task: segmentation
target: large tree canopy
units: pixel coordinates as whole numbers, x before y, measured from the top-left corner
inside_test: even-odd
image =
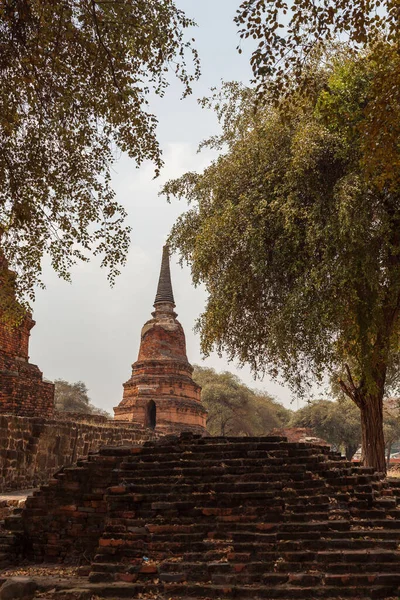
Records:
[[[148,99],[153,92],[162,96],[167,85],[168,71],[172,71],[183,84],[183,94],[189,93],[192,80],[200,74],[197,54],[184,31],[194,24],[175,5],[174,0],[0,0],[0,225],[4,230],[2,245],[6,256],[19,275],[17,285],[24,291],[31,292],[40,272],[41,257],[48,252],[54,268],[63,278],[69,278],[69,269],[76,260],[87,260],[89,253],[100,254],[112,281],[125,258],[129,241],[129,230],[124,224],[125,211],[117,202],[110,184],[110,168],[118,152],[126,152],[139,164],[146,159],[153,161],[157,173],[162,164],[156,133],[157,118],[150,111]],[[187,52],[193,65],[192,74],[186,67]]]
[[[302,0],[288,2],[281,0],[243,0],[239,8],[235,20],[239,28],[239,35],[244,39],[249,37],[258,42],[252,54],[251,63],[258,89],[258,100],[273,99],[276,104],[285,104],[285,100],[290,100],[293,81],[305,91],[312,82],[315,57],[339,42],[346,43],[346,52],[356,54],[361,49],[368,47],[376,66],[372,85],[362,124],[364,165],[382,188],[389,185],[398,186],[400,181],[398,146],[400,127],[397,108],[400,104],[400,25],[398,0]]]
[[[235,20],[238,26],[241,38],[245,39],[249,37],[260,41],[253,53],[251,62],[260,86],[270,89],[272,75],[275,80],[276,90],[280,94],[286,83],[293,75],[306,81],[308,63],[316,47],[326,46],[339,38],[347,42],[349,49],[358,49],[367,45],[375,49],[384,40],[399,44],[399,8],[397,0],[296,0],[290,3],[283,0],[243,0],[237,12]]]
[[[202,174],[190,173],[166,184],[164,193],[188,199],[193,206],[175,223],[170,241],[191,266],[194,283],[204,282],[209,295],[206,310],[199,320],[203,350],[206,354],[214,348],[251,365],[255,372],[268,372],[273,376],[280,374],[296,388],[311,378],[321,378],[327,371],[346,373],[340,381],[342,388],[361,410],[365,463],[385,470],[382,418],[382,401],[388,364],[399,354],[400,264],[400,189],[378,187],[364,167],[358,124],[364,119],[363,109],[375,77],[376,63],[367,54],[350,61],[338,54],[326,67],[317,66],[307,95],[294,92],[285,114],[268,104],[255,112],[249,107],[249,91],[245,91],[245,104],[238,85],[227,85],[214,102],[224,129],[221,136],[210,139],[209,144],[224,151]]]

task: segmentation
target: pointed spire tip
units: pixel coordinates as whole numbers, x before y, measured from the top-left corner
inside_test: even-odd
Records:
[[[161,303],[171,303],[175,306],[170,273],[170,264],[169,260],[170,252],[169,247],[166,243],[163,248],[161,267],[157,291],[155,299],[154,306]]]

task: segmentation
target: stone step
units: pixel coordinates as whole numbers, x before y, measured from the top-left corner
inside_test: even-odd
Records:
[[[292,535],[294,539],[305,534],[310,534],[314,532],[314,536],[322,536],[326,539],[344,536],[348,537],[356,537],[370,536],[385,539],[398,539],[400,535],[398,529],[383,528],[382,523],[391,527],[391,521],[377,521],[375,530],[372,522],[337,520],[329,520],[314,522],[302,522],[296,523],[284,522],[280,523],[256,522],[243,520],[243,522],[219,521],[218,517],[241,513],[239,508],[237,512],[230,508],[218,508],[206,510],[207,514],[201,522],[190,519],[185,519],[180,516],[176,518],[170,517],[166,523],[150,523],[144,518],[114,518],[109,526],[112,527],[112,531],[125,531],[129,527],[138,528],[147,526],[150,533],[163,533],[167,534],[182,531],[187,533],[191,531],[218,530],[235,532],[240,531],[255,533],[259,533],[263,531],[275,532],[279,531],[279,535],[286,540],[288,535]]]
[[[122,464],[120,470],[121,478],[125,481],[131,481],[139,484],[148,483],[149,485],[156,484],[166,484],[171,480],[178,481],[184,477],[188,483],[192,483],[224,480],[229,482],[236,481],[257,481],[259,482],[266,481],[270,482],[272,486],[279,484],[283,487],[286,481],[295,481],[300,488],[307,482],[316,487],[325,487],[325,482],[321,480],[314,480],[311,472],[307,472],[304,468],[299,471],[291,469],[283,473],[279,467],[272,469],[254,465],[250,469],[244,466],[238,467],[233,467],[214,465],[205,468],[196,465],[188,467],[179,466],[167,472],[158,465],[155,469],[141,468],[124,468],[133,466]]]
[[[366,469],[363,466],[350,462],[339,455],[328,451],[323,447],[305,444],[301,447],[293,448],[286,442],[275,443],[271,442],[261,442],[257,443],[245,442],[241,444],[232,443],[224,444],[216,444],[212,442],[207,442],[206,444],[182,445],[149,447],[143,446],[140,448],[125,449],[117,458],[115,451],[119,448],[105,448],[107,455],[102,452],[97,455],[89,456],[89,461],[96,460],[100,461],[107,460],[110,456],[114,459],[119,458],[126,462],[131,462],[137,460],[144,460],[150,456],[156,460],[180,455],[183,457],[192,456],[196,456],[200,459],[207,455],[210,457],[218,457],[231,454],[234,455],[240,453],[242,457],[251,456],[257,456],[260,454],[269,454],[272,458],[274,455],[281,456],[299,457],[318,456],[325,457],[326,460],[345,465],[354,469]],[[373,470],[367,470],[366,473],[373,473]]]
[[[248,531],[255,534],[265,531],[279,533],[278,539],[313,539],[322,537],[324,539],[358,539],[362,537],[370,537],[378,539],[399,539],[400,535],[398,522],[389,519],[376,521],[356,521],[356,527],[345,519],[333,520],[323,520],[311,522],[295,522],[289,521],[281,522],[272,520],[268,521],[266,517],[275,516],[276,513],[267,513],[261,508],[264,519],[261,523],[257,518],[260,513],[259,507],[247,507],[247,514],[243,514],[241,506],[233,508],[229,507],[219,507],[197,508],[196,513],[196,525],[193,525],[193,519],[191,515],[169,515],[168,523],[152,523],[146,516],[134,519],[124,518],[115,518],[109,522],[109,532],[127,532],[129,527],[135,528],[147,525],[150,533],[163,533],[167,535],[183,528],[186,533],[193,531],[239,532]]]
[[[148,443],[144,447],[106,448],[58,474],[31,499],[24,514],[24,525],[34,538],[33,550],[35,557],[58,561],[65,556],[69,559],[86,547],[96,553],[90,577],[92,596],[115,598],[123,597],[186,598],[274,598],[289,599],[390,597],[398,588],[400,525],[400,511],[396,508],[398,499],[390,485],[374,472],[349,462],[325,448],[304,444],[289,444],[282,438],[207,439],[190,435]]]
[[[172,555],[194,559],[195,555],[201,561],[201,554],[211,553],[241,555],[269,563],[281,555],[290,562],[299,562],[299,560],[312,563],[314,562],[333,563],[343,560],[361,563],[371,561],[400,563],[400,555],[397,551],[398,543],[381,543],[378,549],[370,543],[326,544],[319,542],[313,542],[301,544],[264,544],[236,543],[229,540],[192,540],[190,544],[173,540],[167,543],[153,541],[147,544],[136,540],[102,538],[100,542],[100,551],[97,556],[96,562],[109,562],[111,554],[113,562],[117,562],[123,557],[139,558],[146,555],[153,559],[160,560],[163,556],[167,558]]]
[[[322,463],[318,463],[318,469],[313,465],[309,465],[305,463],[280,461],[277,465],[272,461],[258,459],[256,465],[252,459],[243,459],[234,461],[220,460],[213,461],[204,461],[198,465],[195,461],[179,461],[167,463],[150,462],[123,463],[120,468],[125,481],[129,476],[133,481],[143,479],[151,483],[152,479],[156,481],[168,480],[168,477],[204,478],[214,480],[221,476],[225,478],[234,477],[245,480],[251,477],[260,480],[267,480],[268,476],[273,481],[279,481],[279,475],[282,481],[293,479],[299,482],[300,486],[304,480],[314,480],[314,486],[324,486],[329,485],[341,491],[340,486],[348,486],[359,487],[365,485],[370,485],[373,491],[381,491],[382,483],[378,476],[353,473],[351,469],[344,469],[331,478],[328,474],[325,481],[321,481],[330,470]],[[318,474],[319,483],[315,482]]]
[[[280,561],[278,556],[272,562],[238,562],[234,563],[221,561],[208,563],[196,562],[164,562],[158,566],[157,573],[184,573],[187,580],[206,581],[216,574],[238,574],[260,576],[270,572],[289,573],[314,573],[320,577],[326,573],[339,575],[350,574],[357,575],[361,573],[370,575],[372,571],[376,573],[391,573],[397,570],[397,566],[391,562],[373,563],[373,567],[368,563],[361,564],[344,562],[333,563],[328,565],[316,564],[311,569],[307,570],[307,566],[304,562],[297,562],[284,560]],[[115,572],[115,565],[105,564],[97,564],[96,571]]]
[[[342,472],[346,473],[350,476],[354,474],[373,476],[373,474],[366,474],[362,468],[354,468],[351,464],[339,459],[332,458],[313,450],[305,450],[300,452],[249,450],[244,452],[240,449],[233,449],[229,448],[215,453],[205,452],[200,454],[190,451],[165,454],[158,454],[150,453],[124,459],[120,464],[127,470],[135,465],[142,464],[163,465],[165,464],[177,466],[180,462],[187,465],[194,464],[200,465],[205,464],[210,464],[219,465],[224,462],[227,465],[239,465],[242,460],[244,465],[250,461],[259,461],[264,465],[269,463],[272,467],[283,463],[289,465],[293,464],[312,465],[323,470],[328,466]]]
[[[296,454],[300,456],[314,454],[324,454],[319,446],[306,445],[295,447],[283,441],[278,442],[270,441],[249,442],[247,440],[241,443],[231,443],[225,444],[215,443],[213,439],[204,444],[178,445],[164,446],[162,445],[150,447],[144,445],[139,453],[141,457],[146,455],[159,456],[167,454],[175,454],[179,453],[183,455],[187,453],[196,454],[201,456],[205,454],[219,455],[224,452],[240,452],[244,455],[249,452],[280,452],[289,455]]]
[[[214,480],[205,482],[200,478],[196,481],[187,481],[186,478],[171,478],[163,483],[152,483],[145,481],[139,483],[136,478],[132,478],[132,482],[124,478],[124,487],[127,492],[131,493],[178,494],[184,492],[191,492],[208,491],[210,490],[230,492],[240,491],[244,492],[263,491],[266,497],[276,497],[277,494],[286,498],[288,503],[293,504],[306,504],[315,500],[313,499],[321,499],[321,495],[316,495],[316,490],[320,490],[320,487],[310,486],[306,488],[302,485],[299,489],[291,487],[287,487],[281,482],[274,484],[268,481],[241,481],[225,480],[218,475]],[[387,507],[396,507],[394,499],[389,498],[381,501]],[[322,496],[325,502],[329,502],[329,496]],[[112,495],[112,489],[108,494]],[[37,500],[37,498],[31,498],[31,500]]]
[[[92,585],[91,588],[97,596],[96,597],[107,598],[114,600],[123,600],[126,598],[146,598],[144,590],[147,589],[144,585],[136,585],[119,583],[106,586],[102,584]],[[178,598],[181,600],[192,600],[196,598],[205,598],[204,593],[200,596],[195,594],[195,590],[192,589],[193,594],[190,596],[186,594],[186,590],[182,589],[179,594],[169,598],[175,600]],[[254,600],[260,600],[268,596],[260,596],[257,592],[257,588],[252,588],[249,595],[241,595],[240,590],[235,590],[235,598],[251,598]],[[372,597],[377,598],[384,598],[378,587],[378,591],[372,590],[374,596],[369,595],[362,596],[358,593],[357,600],[371,600]],[[154,586],[147,597],[156,600],[164,600],[165,596],[157,593]],[[323,595],[324,600],[338,600],[337,588],[333,588],[331,597]],[[292,600],[293,596],[286,595],[279,596],[279,600]],[[209,600],[213,599],[220,600],[224,596],[218,595],[208,596]],[[309,596],[309,600],[315,600],[315,596]],[[357,589],[353,587],[353,591],[356,593]],[[345,597],[351,597],[350,594]],[[246,594],[246,590],[243,591]],[[224,597],[230,597],[225,595]]]
[[[353,586],[345,586],[338,588],[338,586],[322,586],[316,589],[315,586],[309,587],[299,587],[291,585],[286,585],[282,587],[258,586],[247,586],[243,587],[239,586],[215,585],[196,585],[164,584],[164,592],[168,597],[179,598],[232,598],[233,592],[235,598],[243,598],[256,600],[262,598],[281,599],[285,598],[310,600],[316,597],[326,599],[333,598],[337,599],[340,592],[340,598],[359,598],[363,596],[367,598],[387,598],[388,590],[377,585]],[[390,575],[386,575],[389,579],[386,583],[395,594],[399,586],[391,584],[390,579]]]
[[[180,443],[164,444],[157,442],[152,445],[143,444],[139,453],[141,455],[151,454],[156,455],[179,452],[183,453],[188,452],[201,454],[205,453],[218,454],[224,451],[233,451],[240,450],[243,454],[247,451],[267,450],[266,451],[277,449],[283,450],[289,453],[298,453],[311,452],[323,454],[333,458],[342,460],[349,463],[339,453],[331,451],[328,446],[325,446],[302,442],[298,443],[291,443],[284,440],[274,440],[268,437],[260,438],[257,440],[247,437],[223,440],[213,437],[211,438],[204,438],[197,443],[185,444]],[[106,452],[100,451],[100,455],[105,455],[108,451],[106,448]],[[350,463],[354,466],[359,466],[359,463]]]
[[[375,573],[375,567],[373,573],[350,573],[342,574],[320,573],[266,573],[257,575],[240,572],[235,572],[227,574],[215,574],[211,576],[211,583],[218,585],[234,586],[262,584],[269,587],[289,585],[302,588],[312,586],[317,586],[318,592],[325,586],[337,586],[340,588],[343,586],[356,586],[358,587],[365,586],[367,590],[370,586],[377,585],[390,585],[394,588],[400,586],[400,574],[395,572],[381,573]],[[163,576],[161,572],[159,576],[162,582]],[[185,577],[186,573],[181,574]]]
[[[110,488],[107,493],[107,501],[116,506],[122,503],[143,502],[152,503],[160,501],[169,502],[190,501],[199,502],[215,494],[223,498],[244,498],[268,501],[276,501],[276,505],[284,503],[291,510],[305,510],[311,503],[315,511],[315,505],[328,506],[338,505],[331,496],[319,494],[294,497],[294,489],[269,491],[263,483],[248,491],[247,486],[223,484],[190,486],[184,484],[177,486],[171,486],[165,490],[152,486],[119,486],[115,488]],[[373,507],[369,509],[351,507],[354,513],[358,511],[379,517],[388,512],[381,509]],[[400,510],[392,506],[393,516],[400,515]],[[112,490],[117,490],[116,494]]]
[[[276,534],[277,539],[277,543],[281,542],[286,543],[298,544],[304,542],[309,546],[311,542],[316,542],[313,546],[331,544],[334,548],[351,546],[358,547],[369,544],[373,546],[380,544],[392,546],[393,545],[399,544],[399,536],[393,536],[392,534],[386,537],[383,535],[347,535],[341,532],[337,535],[329,534],[322,535],[315,532],[301,534],[283,533],[280,532]]]
[[[374,509],[369,510],[357,509],[358,510],[352,509],[351,514],[358,519],[363,520],[392,520],[396,522],[400,525],[400,509],[390,509],[386,510]]]
[[[154,510],[158,510],[162,508],[172,508],[166,505],[183,505],[184,503],[193,506],[203,505],[205,506],[217,502],[222,506],[233,506],[239,503],[250,503],[250,501],[258,503],[265,502],[268,507],[268,500],[270,505],[284,506],[283,499],[272,494],[269,494],[262,490],[252,492],[236,491],[219,491],[218,494],[211,489],[209,490],[190,493],[190,491],[178,493],[173,492],[165,494],[159,493],[138,493],[134,492],[120,495],[108,498],[110,506],[110,510],[116,510],[119,506],[140,503],[145,503]],[[212,496],[218,496],[218,499]]]

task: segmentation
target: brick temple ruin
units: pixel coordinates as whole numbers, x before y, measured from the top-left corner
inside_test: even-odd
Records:
[[[2,311],[0,306],[0,413],[7,413],[24,416],[36,416],[51,417],[54,411],[54,384],[43,381],[42,373],[38,367],[29,362],[29,343],[30,333],[35,324],[30,313],[26,313],[18,327],[12,327],[4,322]],[[0,284],[14,300],[15,296],[14,284],[16,275],[9,270],[7,261],[4,255],[0,250]]]
[[[32,487],[45,483],[57,469],[68,466],[104,445],[110,446],[143,443],[166,434],[189,431],[206,434],[206,411],[200,400],[201,388],[192,379],[193,368],[188,362],[183,328],[176,318],[175,306],[171,283],[168,248],[164,248],[153,318],[143,326],[138,360],[133,366],[131,379],[124,385],[123,401],[115,410],[115,420],[110,420],[105,417],[54,411],[54,385],[44,381],[40,369],[29,362],[29,344],[30,332],[35,323],[30,313],[25,314],[19,326],[11,328],[0,318],[0,492]],[[9,300],[15,302],[15,275],[9,268],[4,255],[0,253],[0,291],[9,295]]]
[[[169,268],[168,249],[164,251],[153,317],[142,329],[140,351],[114,419],[52,413],[51,403],[34,405],[32,392],[20,382],[35,382],[38,395],[42,381],[40,371],[28,362],[28,340],[33,321],[29,314],[15,333],[1,331],[1,372],[2,408],[0,416],[0,490],[44,484],[27,498],[25,507],[0,520],[0,600],[21,598],[24,590],[26,600],[150,599],[155,600],[221,599],[340,600],[398,599],[400,592],[400,480],[388,480],[374,470],[346,460],[326,446],[278,435],[236,438],[208,437],[205,428],[206,413],[200,402],[200,388],[192,381],[192,368],[187,360],[184,332],[176,317]],[[7,388],[3,374],[14,377],[14,385]],[[19,576],[25,567],[34,579]]]
[[[73,577],[38,577],[36,583],[39,594],[54,590],[53,600],[70,598],[74,600],[140,598],[159,600],[217,599],[238,599],[325,600],[397,598],[400,590],[400,481],[388,481],[371,469],[350,462],[328,448],[308,443],[290,443],[285,438],[276,436],[253,438],[210,438],[188,432],[138,446],[105,448],[59,473],[29,499],[23,512],[5,519],[5,532],[0,538],[3,564],[17,563],[21,553],[31,561],[80,564]]]
[[[4,254],[0,250],[0,492],[13,491],[45,484],[55,471],[74,463],[79,457],[83,457],[105,445],[137,444],[158,437],[158,433],[137,423],[127,422],[116,422],[101,416],[78,413],[56,412],[54,405],[54,384],[43,381],[42,373],[37,366],[29,362],[29,345],[30,333],[35,323],[30,313],[24,313],[16,299],[15,288],[15,275],[9,268]],[[16,313],[21,310],[22,319],[18,326],[10,326],[4,318],[4,311],[11,306],[15,309]]]
[[[193,367],[189,364],[186,353],[185,333],[177,318],[171,280],[168,247],[164,245],[159,279],[152,317],[142,328],[138,359],[132,366],[132,376],[124,385],[123,400],[114,410],[116,420],[125,420],[136,423],[163,433],[177,433],[187,430],[204,434],[206,430],[206,419],[207,413],[201,402],[201,387],[192,380]]]

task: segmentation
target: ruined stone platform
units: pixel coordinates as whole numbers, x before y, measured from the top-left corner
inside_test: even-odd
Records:
[[[211,599],[233,598],[260,599],[352,599],[398,598],[400,589],[400,482],[390,482],[372,470],[347,461],[326,447],[303,443],[289,443],[282,437],[238,438],[204,438],[189,433],[136,447],[106,448],[62,472],[28,499],[22,513],[6,520],[7,541],[0,544],[8,557],[18,562],[24,553],[31,560],[87,564],[88,577],[78,580],[83,599],[91,593],[98,598]],[[67,595],[75,593],[68,585]]]

